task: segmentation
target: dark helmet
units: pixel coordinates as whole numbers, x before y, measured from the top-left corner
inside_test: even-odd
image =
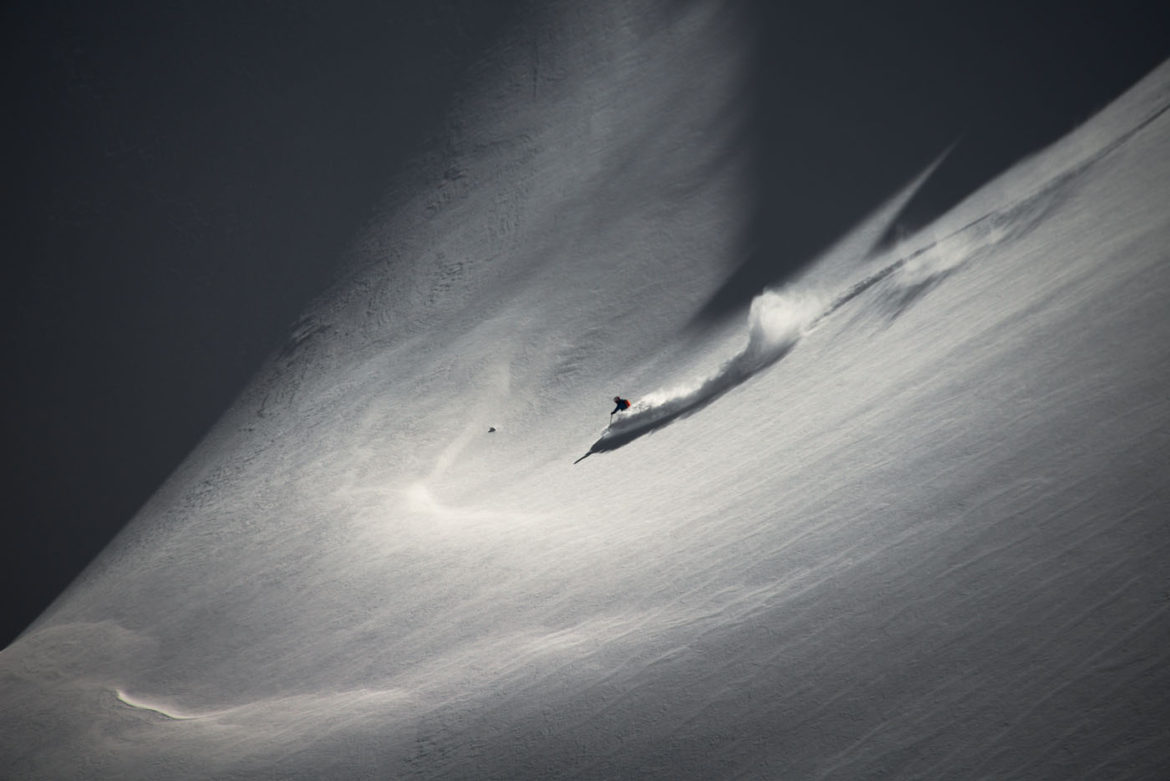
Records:
[[[620,402],[622,400],[620,396],[616,396],[612,398],[615,403],[617,402]]]

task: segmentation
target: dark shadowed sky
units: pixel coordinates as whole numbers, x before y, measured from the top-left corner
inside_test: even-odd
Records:
[[[7,3],[0,12],[4,45],[5,233],[3,432],[9,456],[4,482],[4,645],[26,627],[97,554],[216,421],[314,294],[330,282],[341,252],[367,218],[393,173],[439,135],[441,115],[457,79],[530,3],[421,0],[416,2]],[[976,3],[775,3],[755,8],[754,135],[760,142],[758,205],[741,266],[704,311],[709,318],[731,313],[766,286],[789,276],[947,147],[959,143],[902,217],[903,229],[919,226],[1016,160],[1060,136],[1170,56],[1170,33],[1164,3],[1012,3],[997,11]]]

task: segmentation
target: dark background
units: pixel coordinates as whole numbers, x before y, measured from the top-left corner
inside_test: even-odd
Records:
[[[4,58],[4,233],[3,434],[9,456],[4,474],[3,563],[5,603],[0,641],[5,646],[33,621],[120,529],[219,417],[312,297],[332,280],[338,260],[398,167],[433,143],[445,105],[460,76],[532,2],[227,2],[6,3],[1,13]],[[728,316],[764,287],[793,273],[951,144],[959,143],[898,221],[907,231],[924,223],[1016,160],[1062,135],[1170,56],[1170,35],[1164,3],[941,3],[755,4],[754,135],[760,139],[758,206],[743,264],[704,310],[707,317]]]
[[[1047,145],[1102,108],[1170,55],[1170,4],[1150,2],[1052,2],[1045,0],[999,3],[931,1],[787,3],[758,2],[757,133],[761,140],[758,209],[742,266],[705,307],[704,320],[733,313],[766,286],[791,275],[946,150],[951,152],[895,222],[893,233],[921,227],[1021,158]]]

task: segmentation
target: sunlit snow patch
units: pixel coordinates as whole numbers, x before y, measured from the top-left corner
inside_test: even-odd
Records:
[[[826,310],[825,298],[809,290],[784,290],[780,291],[766,291],[753,300],[749,314],[748,340],[743,349],[721,365],[715,373],[692,385],[653,392],[636,401],[629,410],[618,414],[589,450],[588,454],[616,449],[681,417],[696,412],[786,355]]]
[[[149,703],[130,695],[118,687],[115,691],[116,698],[124,704],[136,709],[157,713],[171,720],[182,721],[203,718],[198,714],[189,714],[180,712],[175,709],[158,704]]]

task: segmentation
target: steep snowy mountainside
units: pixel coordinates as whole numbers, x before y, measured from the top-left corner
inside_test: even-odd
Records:
[[[734,265],[745,209],[728,21],[697,3],[648,25],[644,7],[605,16],[600,39],[574,48],[575,16],[545,28],[562,60],[506,48],[483,101],[452,114],[452,144],[422,165],[356,245],[353,274],[313,308],[239,403],[87,574],[2,657],[0,749],[18,774],[32,778],[578,778],[1153,777],[1166,765],[1168,511],[1170,220],[1170,70],[1165,66],[1067,140],[1007,173],[899,248],[867,254],[914,180],[786,288],[762,293],[742,318],[704,333],[693,317]],[[608,446],[573,464],[599,438],[613,392],[636,397],[636,409],[615,419]]]

